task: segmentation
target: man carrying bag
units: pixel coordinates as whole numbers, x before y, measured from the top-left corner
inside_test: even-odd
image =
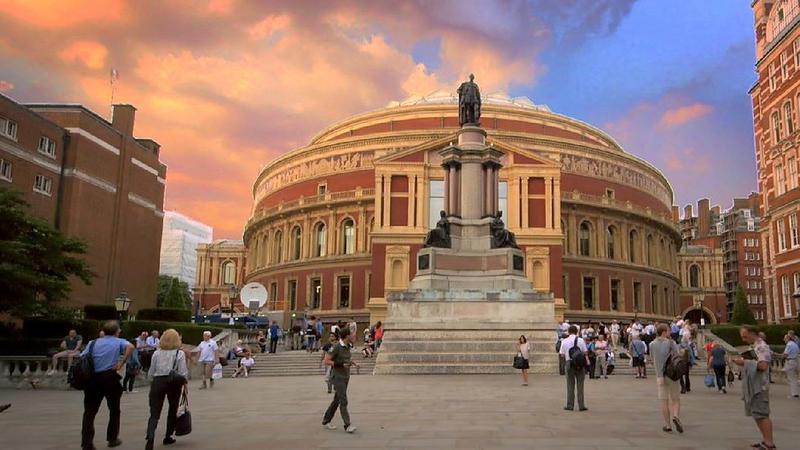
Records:
[[[584,380],[588,363],[587,354],[588,350],[585,341],[577,336],[578,331],[576,325],[571,325],[568,330],[569,336],[562,340],[559,352],[566,359],[566,369],[567,404],[563,409],[573,411],[574,409],[575,393],[577,389],[579,411],[586,411],[584,399]]]

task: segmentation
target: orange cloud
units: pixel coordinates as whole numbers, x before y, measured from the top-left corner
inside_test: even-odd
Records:
[[[291,18],[287,15],[270,15],[248,28],[247,31],[251,38],[256,39],[262,39],[270,37],[276,33],[287,29],[291,23]]]
[[[64,61],[70,63],[78,62],[90,69],[100,69],[105,67],[108,54],[107,48],[102,43],[91,41],[75,41],[59,53],[59,57]]]
[[[99,22],[120,21],[125,17],[125,3],[121,0],[54,0],[46,1],[24,0],[4,0],[3,5],[3,13],[36,28],[60,29],[71,27],[89,22]]]
[[[658,122],[658,126],[662,128],[667,128],[681,125],[693,120],[711,113],[713,109],[710,105],[698,102],[693,104],[672,109],[665,111]]]
[[[13,90],[15,86],[13,83],[4,80],[0,80],[0,92],[7,92]]]

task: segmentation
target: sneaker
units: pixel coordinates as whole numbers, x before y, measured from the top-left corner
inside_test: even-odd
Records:
[[[45,374],[48,376],[53,376],[55,373],[55,371],[56,370],[52,369],[50,370]]]
[[[673,417],[673,424],[675,425],[675,429],[680,433],[683,433],[684,430],[683,429],[682,423],[680,421],[677,417]]]
[[[331,423],[326,423],[328,424],[323,424],[323,427],[328,430],[336,430],[337,428],[336,426]]]
[[[108,441],[108,447],[117,447],[121,445],[122,445],[122,441],[118,438],[117,439],[110,441]]]
[[[348,433],[354,433],[357,429],[358,428],[353,425],[352,424],[345,427],[345,431]]]
[[[165,437],[162,442],[163,442],[164,445],[170,445],[175,443],[176,441],[173,437],[169,436],[171,437]]]
[[[727,394],[727,390],[724,388],[723,387],[722,392],[723,394]]]

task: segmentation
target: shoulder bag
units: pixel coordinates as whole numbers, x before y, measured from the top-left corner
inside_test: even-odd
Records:
[[[175,430],[175,436],[182,436],[190,434],[192,430],[192,423],[191,414],[189,410],[188,395],[188,387],[184,386],[176,417]]]
[[[178,364],[178,358],[180,349],[176,349],[175,358],[174,363],[172,368],[167,376],[167,381],[169,385],[177,386],[181,386],[187,383],[187,379],[182,375],[178,372],[177,368]]]

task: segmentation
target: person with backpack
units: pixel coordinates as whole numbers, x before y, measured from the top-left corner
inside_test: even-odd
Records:
[[[86,357],[91,366],[91,370],[88,383],[83,386],[84,394],[84,409],[81,436],[81,445],[83,449],[94,449],[94,421],[104,398],[109,410],[109,420],[106,436],[108,447],[119,447],[123,442],[119,439],[120,419],[120,403],[123,389],[119,372],[126,364],[134,350],[134,346],[126,340],[119,338],[120,326],[116,321],[108,321],[103,326],[102,330],[103,336],[91,342],[81,354],[82,361]]]
[[[680,414],[680,402],[679,385],[676,379],[667,376],[674,364],[674,360],[678,358],[678,346],[671,337],[671,328],[662,322],[656,329],[657,336],[650,344],[650,353],[652,357],[656,375],[658,398],[661,404],[661,411],[666,425],[661,428],[665,432],[672,432],[673,423],[677,431],[683,434],[683,427],[679,418]]]
[[[635,334],[631,343],[630,352],[633,367],[636,368],[637,373],[636,378],[639,379],[643,379],[647,378],[646,369],[646,358],[647,346],[641,339],[641,335]]]
[[[588,350],[585,341],[581,338],[577,336],[578,329],[575,325],[571,325],[568,330],[569,336],[563,339],[559,352],[564,356],[567,362],[566,375],[567,399],[567,405],[563,408],[566,410],[574,410],[575,391],[577,390],[577,395],[579,411],[587,411],[584,400],[584,381],[586,373],[586,368],[588,364]]]

